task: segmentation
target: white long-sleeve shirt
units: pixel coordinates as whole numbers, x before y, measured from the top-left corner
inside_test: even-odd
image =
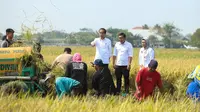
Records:
[[[129,57],[133,57],[133,48],[131,44],[132,43],[130,43],[126,41],[122,44],[119,42],[116,43],[114,49],[113,56],[116,56],[116,65],[119,66],[127,66],[129,64],[128,59]]]
[[[109,58],[112,56],[112,48],[110,39],[106,38],[103,39],[103,40],[100,38],[95,38],[94,41],[91,42],[91,45],[95,45],[96,46],[96,50],[95,61],[96,59],[100,59],[102,60],[104,64],[109,64],[110,60]]]
[[[148,49],[141,48],[139,52],[139,63],[140,67],[142,64],[144,67],[148,67],[148,63],[149,64],[151,60],[155,58],[154,51],[152,48],[146,48]]]

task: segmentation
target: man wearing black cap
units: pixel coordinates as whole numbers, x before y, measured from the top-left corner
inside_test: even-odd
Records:
[[[8,47],[13,44],[13,40],[14,30],[9,28],[6,30],[6,36],[5,36],[1,39],[3,40],[1,44],[1,48],[5,48]]]
[[[139,71],[136,77],[135,83],[136,87],[136,93],[134,95],[138,100],[142,100],[148,97],[149,96],[153,95],[153,91],[157,85],[161,93],[163,90],[163,89],[160,73],[157,72],[156,69],[158,65],[158,62],[155,60],[151,60],[149,64],[148,63],[148,68],[144,68]]]
[[[96,95],[99,96],[105,96],[107,94],[115,94],[115,88],[113,80],[111,75],[110,70],[105,68],[103,63],[101,59],[96,59],[94,62],[94,66],[96,71],[93,76],[92,81],[92,88],[96,91]]]

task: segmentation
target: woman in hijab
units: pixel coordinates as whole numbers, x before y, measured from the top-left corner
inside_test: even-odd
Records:
[[[85,95],[86,95],[87,91],[87,64],[82,61],[82,57],[81,57],[80,53],[76,53],[73,55],[72,62],[67,65],[66,69],[65,76],[76,80],[79,81],[82,86],[82,94]]]

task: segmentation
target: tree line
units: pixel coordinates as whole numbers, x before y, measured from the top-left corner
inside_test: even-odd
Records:
[[[183,44],[195,46],[200,48],[200,28],[196,30],[193,34],[189,34],[185,35],[181,34],[181,30],[172,23],[168,23],[161,25],[157,24],[153,26],[149,26],[146,24],[143,25],[142,28],[150,31],[155,33],[155,35],[149,35],[148,40],[150,45],[154,46],[157,42],[162,42],[166,48],[179,48],[183,46]],[[98,31],[95,31],[89,28],[82,28],[77,32],[75,32],[67,33],[63,31],[52,31],[40,33],[34,33],[36,34],[31,33],[31,31],[22,32],[22,34],[20,35],[16,35],[15,38],[18,39],[25,39],[29,41],[40,41],[38,42],[43,43],[47,40],[52,40],[53,43],[57,38],[58,42],[60,40],[65,41],[63,42],[67,44],[80,45],[89,45],[91,41],[98,37]],[[133,34],[126,29],[115,28],[109,27],[111,28],[107,28],[107,37],[112,41],[114,45],[117,40],[118,42],[118,36],[117,36],[119,32],[123,32],[126,34],[127,38],[128,41],[131,42],[134,47],[140,47],[141,45],[141,39],[145,37],[143,37],[139,34]],[[162,40],[159,40],[157,36],[163,37],[162,38]],[[1,38],[3,35],[1,32],[0,34]]]

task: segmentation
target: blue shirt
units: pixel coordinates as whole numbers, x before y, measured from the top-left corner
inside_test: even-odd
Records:
[[[186,93],[186,94],[193,98],[200,100],[200,86],[198,85],[199,84],[193,81],[191,83],[190,81],[190,85],[189,83]]]
[[[79,84],[81,83],[73,79],[65,77],[59,77],[57,78],[56,79],[56,83],[55,81],[56,85],[56,92],[59,97],[60,100],[64,94],[68,94],[72,91],[71,90],[73,87],[78,85]]]

